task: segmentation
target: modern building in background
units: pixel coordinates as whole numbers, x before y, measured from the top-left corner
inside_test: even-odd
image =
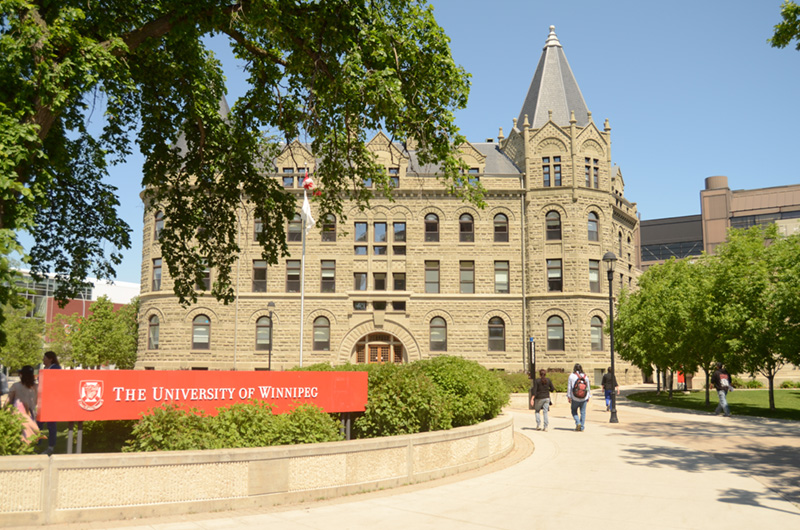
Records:
[[[368,145],[394,182],[394,202],[375,197],[368,211],[348,210],[346,227],[334,219],[321,219],[307,237],[305,263],[305,311],[301,313],[301,184],[304,167],[313,171],[317,161],[305,145],[293,143],[274,162],[272,177],[297,197],[297,215],[287,228],[290,256],[275,266],[266,266],[255,236],[261,225],[246,206],[240,210],[242,251],[234,268],[236,299],[225,306],[206,294],[192,307],[181,307],[172,293],[172,283],[162,259],[158,236],[166,220],[162,213],[146,207],[144,231],[138,369],[280,369],[299,365],[301,339],[304,363],[403,363],[445,354],[472,359],[491,369],[524,370],[531,341],[535,344],[537,368],[571,368],[576,361],[597,378],[609,364],[609,342],[603,331],[608,317],[608,283],[603,256],[611,250],[618,258],[613,278],[615,292],[636,286],[639,227],[636,205],[625,198],[622,171],[612,163],[610,123],[597,124],[587,106],[552,26],[526,97],[508,135],[460,146],[461,157],[470,168],[465,178],[479,180],[486,190],[486,208],[480,209],[449,195],[435,177],[438,168],[419,165],[413,140],[395,144],[379,132]],[[617,371],[621,383],[640,381],[640,372],[621,362]],[[208,270],[207,287],[214,281],[214,269]]]
[[[77,314],[83,316],[91,314],[91,305],[102,296],[107,296],[114,306],[115,311],[128,303],[139,294],[139,284],[127,282],[112,282],[90,278],[85,281],[91,286],[83,289],[79,294],[78,298],[68,300],[64,307],[60,307],[54,296],[57,281],[53,278],[47,278],[42,281],[37,281],[32,278],[28,271],[20,270],[22,277],[16,282],[22,296],[28,299],[32,304],[27,316],[41,319],[48,324],[53,322],[58,314],[69,315]]]
[[[641,221],[641,262],[643,270],[654,264],[663,262],[673,257],[677,259],[699,255],[704,251],[712,255],[717,245],[725,241],[729,228],[747,228],[759,224],[776,223],[782,233],[786,235],[800,231],[800,184],[747,190],[730,190],[727,176],[713,176],[705,179],[705,189],[700,192],[701,213],[697,215]]]

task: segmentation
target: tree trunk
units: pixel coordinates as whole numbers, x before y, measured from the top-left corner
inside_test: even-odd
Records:
[[[668,382],[668,395],[669,399],[672,399],[673,395],[673,386],[674,374],[674,370],[670,369],[669,373]],[[666,373],[665,371],[665,375],[666,377]]]
[[[768,377],[769,397],[769,406],[770,410],[775,410],[774,387],[774,378],[775,374],[771,372]]]
[[[660,370],[657,366],[656,371],[657,393],[657,395],[660,395],[661,391],[661,379]]]
[[[705,376],[705,405],[710,407],[710,375],[709,370],[705,367],[703,367],[704,372]]]

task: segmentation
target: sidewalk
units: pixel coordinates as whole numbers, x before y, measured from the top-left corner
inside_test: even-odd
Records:
[[[505,411],[513,415],[518,438],[514,454],[484,470],[424,484],[300,506],[133,521],[64,526],[58,528],[129,528],[171,530],[244,528],[313,529],[369,528],[398,529],[416,528],[501,529],[564,529],[580,517],[585,525],[618,530],[637,529],[737,529],[793,527],[800,525],[800,430],[796,423],[738,417],[727,418],[640,406],[621,398],[618,407],[620,424],[610,425],[602,398],[590,401],[586,431],[576,433],[565,397],[560,396],[552,410],[549,432],[536,431],[533,412],[520,408]]]

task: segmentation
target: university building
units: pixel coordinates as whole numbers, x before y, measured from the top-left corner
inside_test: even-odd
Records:
[[[552,26],[525,100],[507,135],[460,146],[460,155],[469,167],[468,178],[478,179],[486,190],[486,207],[481,210],[450,195],[435,178],[436,167],[419,166],[413,141],[394,143],[379,132],[368,145],[393,179],[395,202],[375,197],[368,212],[347,211],[346,227],[334,219],[321,219],[306,238],[304,309],[301,313],[302,171],[315,168],[315,155],[300,143],[290,144],[274,162],[274,172],[263,178],[279,178],[288,193],[296,194],[298,214],[286,229],[291,255],[275,266],[266,266],[255,238],[261,223],[243,208],[242,252],[234,269],[236,301],[226,306],[205,295],[189,308],[179,306],[160,253],[158,231],[168,219],[148,208],[144,228],[138,369],[286,369],[302,363],[362,363],[409,362],[445,354],[474,359],[490,369],[524,370],[531,338],[535,345],[537,368],[563,368],[569,372],[576,361],[597,380],[609,365],[609,342],[603,331],[608,318],[608,283],[603,255],[612,251],[618,258],[613,276],[614,292],[635,286],[637,277],[639,224],[636,205],[625,198],[622,172],[612,161],[609,121],[597,124],[588,108]],[[622,362],[617,371],[621,384],[642,381],[639,371]],[[212,268],[206,282],[214,281]]]

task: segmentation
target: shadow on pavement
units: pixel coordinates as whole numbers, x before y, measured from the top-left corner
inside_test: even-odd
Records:
[[[797,515],[797,513],[768,506],[762,504],[759,499],[764,497],[753,492],[739,489],[732,488],[722,492],[719,500],[722,502],[741,505],[747,505]]]

